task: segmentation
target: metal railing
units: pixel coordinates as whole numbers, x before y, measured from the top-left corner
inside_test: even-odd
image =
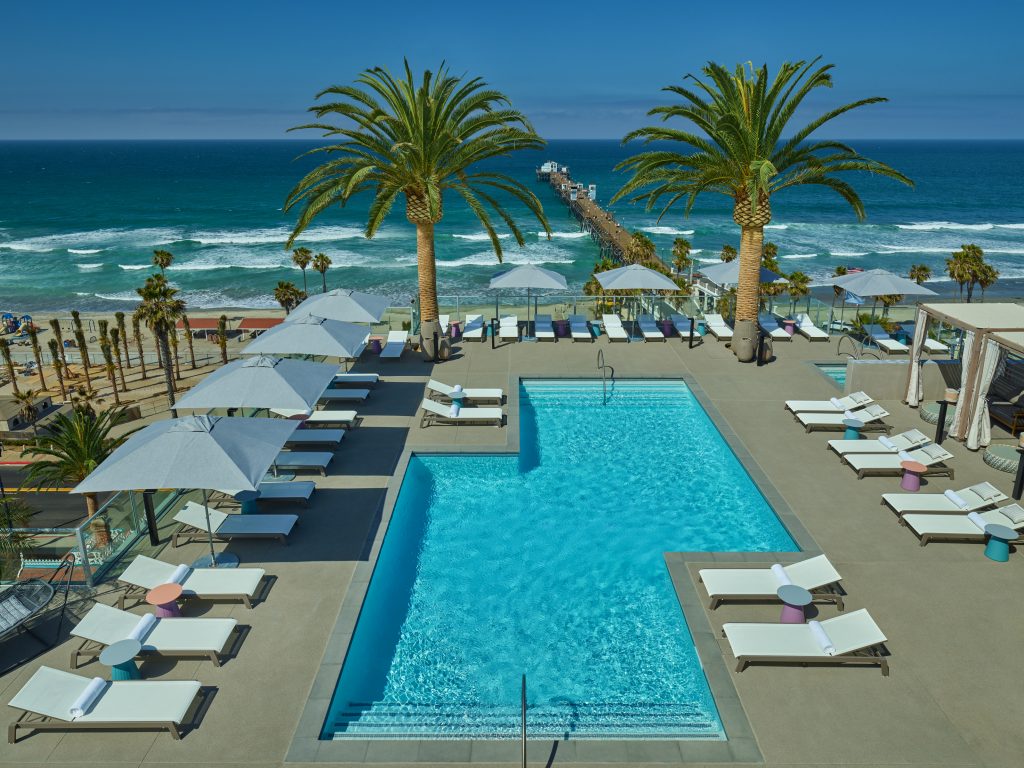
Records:
[[[527,685],[525,672],[523,673],[521,683],[521,740],[522,762],[522,768],[526,768],[527,764],[527,723],[526,719],[527,707],[526,695]]]
[[[603,405],[607,405],[607,381],[606,370],[610,370],[614,381],[614,368],[606,363],[605,362],[603,350],[598,350],[597,357],[597,367],[600,372],[602,377],[603,393]]]

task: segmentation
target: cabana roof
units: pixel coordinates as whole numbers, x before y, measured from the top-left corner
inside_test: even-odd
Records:
[[[977,332],[1024,329],[1024,306],[1011,303],[981,303],[977,304],[947,303],[937,304],[928,303],[919,305],[932,319],[965,329]]]
[[[989,333],[987,337],[1006,349],[1017,354],[1024,355],[1024,331],[1005,331]]]

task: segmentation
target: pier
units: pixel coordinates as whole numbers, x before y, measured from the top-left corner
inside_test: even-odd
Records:
[[[578,221],[582,230],[588,232],[600,249],[602,256],[621,262],[625,262],[625,254],[631,239],[631,233],[620,226],[611,214],[599,206],[593,199],[596,195],[596,186],[583,184],[573,181],[569,169],[554,162],[546,162],[536,170],[537,181],[547,181],[556,194]]]

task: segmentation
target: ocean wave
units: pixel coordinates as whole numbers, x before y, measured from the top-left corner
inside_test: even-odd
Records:
[[[101,252],[106,249],[101,248],[95,249],[84,249],[68,248],[67,251],[68,253],[78,255],[91,255],[96,254]]]
[[[645,227],[640,227],[640,230],[651,234],[668,235],[693,235],[696,230],[686,230],[668,226],[647,226]]]
[[[453,238],[461,239],[471,241],[489,241],[490,237],[487,233],[481,232],[482,233],[464,234],[452,234]],[[511,234],[505,233],[497,235],[499,239],[507,239],[511,237]]]
[[[572,264],[575,260],[571,255],[555,250],[530,252],[531,249],[522,249],[526,251],[505,252],[504,266],[518,266],[524,264]],[[437,266],[441,269],[464,266],[485,266],[495,268],[501,266],[492,251],[484,251],[462,257],[437,261]],[[415,263],[415,259],[411,258],[411,263]]]
[[[764,226],[764,229],[784,230],[789,228],[789,224],[768,224]]]
[[[186,234],[178,242],[194,242],[204,245],[243,245],[284,244],[292,233],[291,228],[277,227],[246,230],[224,230],[202,231]],[[311,228],[302,233],[296,242],[303,243],[329,242],[340,240],[359,238],[364,236],[363,230],[356,227],[342,226],[323,226]]]
[[[815,258],[819,255],[816,253],[811,253],[809,254],[798,254],[784,255],[780,258],[785,259],[808,259]]]
[[[695,260],[704,264],[713,264],[721,262],[720,258],[699,258]]]
[[[118,267],[123,270],[130,271],[142,270],[152,268],[151,264],[136,265],[132,264],[118,264]]]
[[[109,294],[101,293],[90,293],[76,292],[76,295],[83,296],[90,296],[109,301],[126,302],[130,302],[134,303],[140,300],[139,294],[132,291]]]
[[[280,269],[285,269],[291,266],[279,263],[269,264],[245,264],[223,263],[183,263],[170,265],[166,271],[180,271],[184,272],[199,271],[208,271],[230,269],[259,270]]]
[[[1012,223],[1008,224],[999,224],[995,225],[997,228],[1015,230],[1019,230],[1024,229],[1024,223]]]
[[[977,231],[985,231],[993,229],[995,225],[991,223],[973,224],[964,224],[955,222],[941,221],[935,221],[933,222],[919,222],[908,224],[896,224],[897,228],[904,230],[921,231],[956,230]]]
[[[568,239],[574,239],[585,238],[589,236],[589,233],[585,232],[551,232],[551,238]],[[547,237],[545,232],[537,232],[538,237],[543,238]]]
[[[141,247],[172,243],[181,238],[181,229],[165,228],[107,228],[80,232],[56,234],[0,242],[0,248],[18,251],[49,252],[59,249],[66,250],[77,249],[76,253],[89,253],[94,252],[90,247],[137,246]]]
[[[868,252],[842,251],[831,251],[830,255],[837,257],[848,258],[856,257],[860,257],[868,255]]]
[[[79,270],[87,271],[92,270],[99,269],[105,265],[102,263],[80,263],[75,265]]]

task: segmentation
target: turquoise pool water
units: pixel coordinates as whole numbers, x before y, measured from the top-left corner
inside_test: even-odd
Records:
[[[798,548],[686,385],[681,381],[615,383],[604,406],[601,381],[527,381],[520,389],[521,450],[518,455],[416,455],[411,458],[321,737],[326,738],[515,738],[518,733],[521,673],[528,676],[528,725],[531,737],[657,737],[723,739],[725,735],[662,556],[665,551],[793,551]]]
[[[847,371],[847,367],[845,363],[817,363],[816,366],[821,373],[833,380],[840,389],[845,389]]]

